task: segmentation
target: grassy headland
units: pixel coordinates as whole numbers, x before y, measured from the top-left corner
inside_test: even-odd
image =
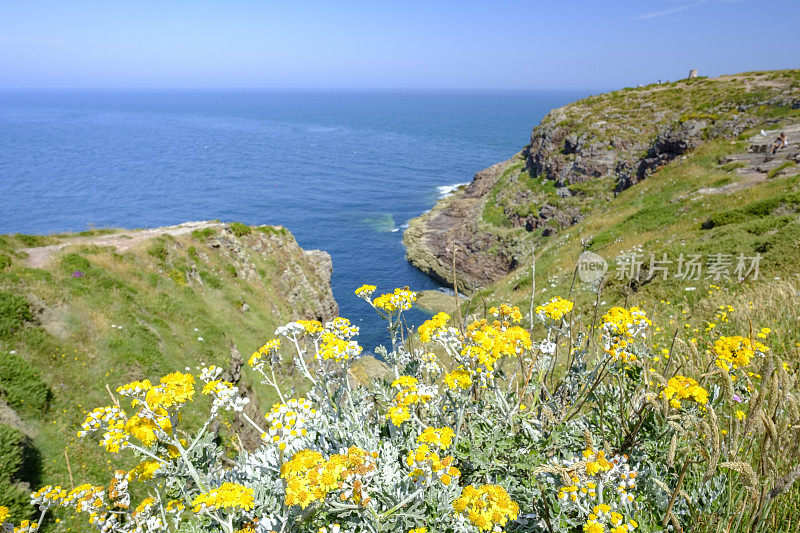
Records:
[[[271,226],[252,227],[237,223],[227,224],[208,222],[142,231],[101,230],[52,236],[0,235],[0,464],[0,504],[11,504],[16,522],[34,510],[27,504],[29,489],[48,483],[107,482],[109,472],[116,469],[99,447],[75,435],[88,411],[109,401],[108,387],[143,378],[157,379],[165,368],[178,369],[212,363],[226,369],[226,378],[249,390],[253,378],[244,361],[279,325],[293,319],[327,319],[338,313],[330,288],[331,263],[327,253],[302,250],[287,229]],[[256,398],[270,406],[272,397]],[[284,379],[288,385],[294,378],[288,372]]]

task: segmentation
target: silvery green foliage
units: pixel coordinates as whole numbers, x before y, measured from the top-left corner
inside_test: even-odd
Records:
[[[380,347],[375,351],[388,366],[385,375],[357,384],[351,366],[362,350],[352,341],[359,331],[344,320],[290,323],[275,331],[281,342],[271,340],[251,358],[251,367],[279,399],[273,411],[252,420],[244,408],[248,402],[235,385],[220,381],[221,370],[205,366],[199,376],[212,393],[210,415],[198,431],[183,432],[179,414],[170,415],[171,431],[155,428],[159,441],[151,447],[131,446],[143,461],[161,460],[146,483],[152,501],[134,511],[124,474],[116,473],[118,494],[98,486],[100,505],[90,499],[77,505],[113,509],[95,523],[103,531],[122,533],[166,531],[196,532],[403,533],[419,528],[444,533],[591,531],[662,531],[664,520],[689,525],[698,511],[721,514],[735,484],[729,473],[714,466],[724,454],[736,457],[724,444],[720,421],[725,402],[734,401],[736,409],[754,396],[743,380],[727,387],[705,379],[709,404],[694,403],[685,396],[683,409],[672,408],[662,393],[669,379],[652,368],[658,360],[648,347],[648,320],[639,309],[623,346],[619,344],[626,320],[583,331],[574,330],[574,318],[549,320],[546,312],[538,313],[545,329],[538,332],[508,328],[520,311],[509,307],[497,322],[475,321],[465,329],[487,334],[474,337],[439,320],[423,346],[401,342],[400,313],[386,313],[392,350]],[[520,510],[503,526],[466,510],[468,487],[499,486]],[[247,422],[262,439],[253,449],[245,449],[234,432],[224,432],[225,446],[211,429],[228,420],[226,412]],[[250,505],[192,504],[226,485],[253,491]],[[303,397],[283,387],[275,372],[288,356],[305,381]],[[710,363],[682,360],[681,371],[699,376]],[[113,418],[119,407],[111,407],[92,418]],[[741,432],[744,423],[728,417],[728,427]],[[54,503],[41,495],[34,501],[44,509]],[[499,336],[510,329],[515,336],[513,343]],[[444,429],[452,433],[446,444],[441,441]],[[625,316],[628,310],[616,307],[614,316]],[[171,507],[178,500],[185,508]]]

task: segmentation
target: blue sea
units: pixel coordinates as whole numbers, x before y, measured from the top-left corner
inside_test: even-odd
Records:
[[[449,186],[470,181],[474,173],[515,153],[529,141],[531,128],[551,109],[587,95],[579,92],[389,92],[153,91],[0,91],[0,233],[50,233],[108,227],[155,227],[205,219],[286,226],[305,249],[324,249],[334,258],[333,290],[342,314],[362,328],[361,343],[369,348],[386,341],[385,331],[372,310],[352,294],[361,283],[376,284],[380,292],[407,285],[417,290],[438,288],[436,283],[406,263],[401,237],[408,221],[429,209]],[[412,324],[425,318],[417,311],[410,316]]]

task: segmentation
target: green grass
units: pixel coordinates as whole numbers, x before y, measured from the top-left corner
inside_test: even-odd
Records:
[[[30,363],[18,355],[10,353],[3,353],[0,357],[0,397],[9,405],[20,413],[44,413],[48,408],[52,394],[49,388],[43,381],[39,373]]]
[[[10,338],[14,333],[20,329],[25,322],[31,320],[32,316],[27,301],[18,295],[4,291],[0,291],[0,340]]]
[[[265,226],[259,226],[255,228],[258,231],[267,235],[287,236],[289,233],[287,229],[283,227],[279,226],[263,225]]]
[[[727,172],[731,172],[737,169],[745,167],[747,165],[743,162],[739,161],[737,162],[732,162],[721,166],[722,170],[726,171]]]
[[[240,240],[243,257],[263,276],[240,277],[236,266],[222,250],[205,242],[213,235],[236,240],[243,231],[208,230],[199,235],[154,238],[129,252],[117,253],[110,249],[79,245],[57,255],[45,269],[28,269],[19,261],[0,271],[0,396],[22,417],[35,436],[31,445],[42,457],[41,483],[68,484],[69,476],[64,457],[66,448],[76,482],[107,483],[111,470],[133,466],[133,458],[123,453],[108,464],[108,454],[90,439],[80,439],[75,435],[87,411],[110,402],[107,390],[135,379],[155,379],[176,369],[212,363],[228,369],[233,345],[245,359],[272,335],[277,326],[302,313],[314,313],[310,302],[319,301],[326,285],[288,231],[277,228],[252,233],[246,238],[255,248]],[[297,264],[312,284],[321,287],[301,295],[302,303],[289,303],[283,281],[283,270],[287,264]],[[182,422],[189,427],[198,423],[206,399],[198,394],[193,411]],[[23,244],[17,236],[0,238],[10,255]],[[261,387],[256,400],[264,411],[275,399]],[[245,367],[240,385],[247,387],[257,378]],[[16,495],[16,485],[0,482],[0,494]],[[42,311],[34,321],[28,301],[35,301]],[[284,380],[289,387],[295,378],[288,375]],[[59,531],[59,525],[51,524],[48,530]],[[243,302],[250,307],[246,313],[241,310]]]
[[[727,178],[727,173],[717,162],[735,151],[745,149],[743,143],[731,144],[727,139],[717,139],[703,144],[682,162],[676,161],[663,167],[646,180],[623,192],[600,208],[590,210],[583,221],[550,239],[541,239],[531,234],[525,238],[535,243],[537,254],[537,304],[554,295],[568,296],[576,263],[585,243],[608,261],[610,269],[604,284],[601,298],[606,307],[631,301],[654,306],[663,300],[673,302],[682,309],[706,309],[710,301],[720,297],[708,295],[711,285],[718,285],[729,298],[752,298],[776,279],[793,280],[796,265],[800,259],[800,228],[796,214],[800,208],[800,177],[782,176],[730,194],[695,195],[697,191]],[[695,281],[680,280],[673,277],[635,284],[616,279],[615,257],[639,245],[642,250],[643,271],[646,276],[651,253],[659,259],[665,252],[675,263],[679,256],[700,255],[705,259],[712,254],[729,254],[733,263],[730,270],[732,276],[739,253],[749,257],[761,254],[760,278],[740,285],[736,279],[715,282],[704,277]],[[484,289],[481,293],[491,305],[511,301],[527,310],[530,297],[530,258],[521,261],[518,271]],[[764,310],[761,323],[782,329],[787,337],[795,329],[790,316],[776,317]],[[580,303],[593,302],[597,294],[579,280],[572,288],[571,297]],[[696,290],[685,292],[687,286],[694,286]],[[745,319],[739,326],[749,328]],[[672,264],[673,274],[678,265]]]
[[[784,170],[788,168],[795,167],[796,163],[793,161],[786,161],[777,167],[771,170],[767,174],[767,179],[772,179],[778,175]]]
[[[29,505],[29,495],[31,491],[18,483],[23,482],[34,485],[38,485],[39,477],[37,458],[29,446],[28,439],[22,432],[7,425],[0,423],[0,504],[8,507],[14,522],[32,518],[36,510]]]
[[[201,241],[206,239],[216,234],[216,230],[213,228],[208,227],[192,231],[192,236],[196,239]]]
[[[247,235],[251,232],[251,228],[244,224],[237,222],[233,222],[228,225],[230,231],[234,233],[237,237],[241,237]]]

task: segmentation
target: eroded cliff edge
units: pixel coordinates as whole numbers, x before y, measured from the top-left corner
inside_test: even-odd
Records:
[[[800,108],[800,70],[744,73],[713,78],[701,78],[620,90],[586,98],[552,111],[532,130],[530,143],[510,159],[477,173],[468,187],[438,202],[430,211],[411,221],[404,237],[408,260],[422,271],[451,285],[454,271],[462,287],[467,290],[497,281],[515,268],[542,239],[548,239],[609,203],[616,194],[649,177],[657,168],[690,152],[706,140],[718,138],[736,139],[746,129],[778,122],[788,109]]]
[[[15,442],[3,452],[37,459],[18,472],[0,476],[0,493],[25,504],[31,488],[47,483],[62,483],[72,475],[63,458],[67,448],[74,468],[79,469],[93,482],[103,482],[107,458],[93,441],[75,436],[87,409],[106,404],[116,385],[145,378],[155,381],[174,370],[197,370],[200,366],[215,365],[225,370],[223,378],[248,391],[252,400],[244,412],[256,419],[275,398],[252,385],[260,379],[244,362],[284,323],[300,319],[330,320],[339,313],[331,288],[332,260],[326,252],[302,249],[289,231],[282,227],[199,221],[168,227],[140,230],[99,230],[57,235],[0,235],[0,435]],[[231,419],[245,446],[253,446],[261,439],[237,417]],[[288,364],[278,369],[279,378],[288,391],[295,383],[294,366]],[[15,508],[17,518],[27,518],[33,507],[21,504]],[[193,426],[196,414],[187,414],[186,424]]]

